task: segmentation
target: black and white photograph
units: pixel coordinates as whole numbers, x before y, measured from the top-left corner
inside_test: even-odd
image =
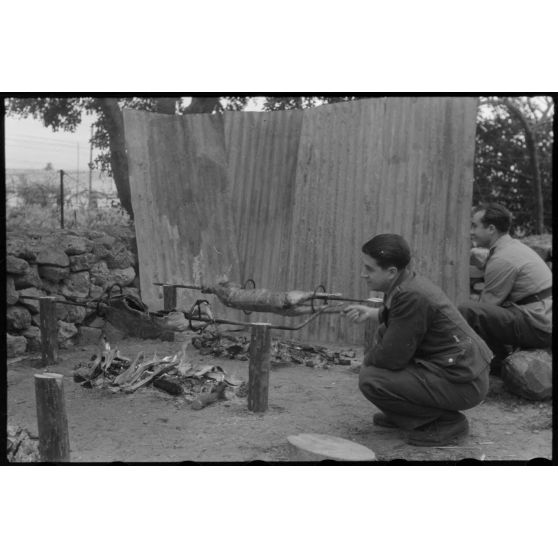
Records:
[[[554,97],[545,93],[497,94],[320,94],[67,94],[25,93],[4,97],[6,273],[7,461],[11,464],[370,464],[549,463],[552,459],[552,170]]]

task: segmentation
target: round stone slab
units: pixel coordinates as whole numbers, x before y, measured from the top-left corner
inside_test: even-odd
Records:
[[[302,434],[288,436],[289,443],[297,449],[297,460],[304,461],[318,461],[328,459],[342,461],[370,461],[376,459],[373,451],[366,447],[343,438],[321,434],[304,433]]]

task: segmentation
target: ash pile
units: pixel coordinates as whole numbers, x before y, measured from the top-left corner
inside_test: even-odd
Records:
[[[351,349],[335,351],[321,347],[285,339],[276,339],[272,341],[271,362],[272,367],[288,366],[294,364],[317,368],[327,369],[333,365],[343,365],[350,366],[357,363],[355,351]],[[245,361],[249,360],[250,336],[236,335],[214,331],[206,328],[202,333],[192,339],[192,345],[199,350],[200,354]]]
[[[193,408],[201,408],[218,399],[227,399],[232,396],[247,397],[247,384],[234,375],[223,370],[220,366],[208,365],[195,366],[187,359],[184,345],[176,354],[162,357],[155,354],[148,357],[141,352],[133,359],[122,356],[117,347],[113,348],[105,341],[104,346],[99,355],[93,355],[90,361],[85,363],[81,362],[76,365],[73,374],[74,381],[86,388],[104,388],[114,393],[120,392],[133,393],[140,388],[150,385],[172,395],[181,396],[192,403]]]

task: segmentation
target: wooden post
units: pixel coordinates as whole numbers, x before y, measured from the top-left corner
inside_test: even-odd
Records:
[[[41,339],[42,347],[42,355],[43,365],[47,365],[56,364],[58,359],[57,321],[56,312],[56,298],[51,296],[47,296],[39,298]]]
[[[60,208],[61,212],[60,216],[61,228],[64,229],[64,182],[63,178],[64,172],[63,170],[60,170]]]
[[[269,372],[270,368],[271,342],[270,323],[252,324],[251,334],[249,370],[248,391],[248,409],[255,412],[265,412],[268,407]]]
[[[176,309],[177,301],[177,288],[174,286],[163,285],[163,291],[164,311],[171,311]],[[162,340],[169,341],[174,341],[175,337],[173,332],[165,332]]]
[[[51,373],[34,374],[39,441],[39,453],[43,462],[70,462],[70,452],[68,426],[65,405],[63,385],[63,375]]]

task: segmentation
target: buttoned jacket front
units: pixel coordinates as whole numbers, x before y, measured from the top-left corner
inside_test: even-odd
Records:
[[[391,290],[386,295],[387,306],[384,306],[380,314],[380,331],[376,344],[365,354],[364,365],[371,365],[396,371],[404,368],[410,364],[419,365],[433,372],[444,375],[449,380],[456,383],[470,382],[489,366],[493,354],[486,344],[472,329],[443,291],[426,278],[405,270]]]

